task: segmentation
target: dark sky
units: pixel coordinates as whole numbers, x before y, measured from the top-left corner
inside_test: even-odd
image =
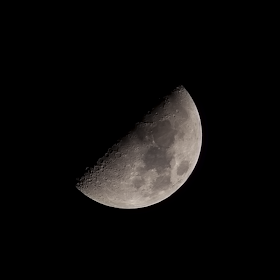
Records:
[[[160,65],[151,69],[149,63],[144,63],[146,68],[142,64],[135,66],[124,71],[115,65],[111,71],[102,73],[90,73],[90,67],[78,71],[78,75],[68,80],[74,85],[69,88],[69,96],[66,91],[65,101],[66,112],[58,132],[62,136],[61,151],[65,156],[62,170],[67,178],[68,186],[65,186],[70,199],[66,204],[75,219],[81,219],[78,223],[87,223],[87,219],[91,219],[91,214],[99,223],[103,224],[103,219],[123,219],[130,223],[135,223],[135,214],[141,224],[147,219],[153,219],[153,214],[160,224],[169,219],[172,224],[176,219],[181,222],[194,224],[199,226],[202,221],[209,223],[211,219],[217,215],[224,215],[221,209],[228,203],[225,198],[221,199],[221,190],[220,179],[224,168],[223,163],[218,161],[222,151],[228,153],[223,143],[222,125],[219,107],[216,103],[218,99],[214,81],[211,81],[205,70],[201,72],[191,71],[195,64],[189,65],[185,60],[164,67]],[[107,150],[116,140],[124,135],[136,122],[141,120],[143,114],[157,104],[159,98],[167,94],[173,89],[181,84],[189,91],[199,111],[202,123],[203,140],[201,153],[197,166],[185,185],[168,199],[154,206],[137,210],[119,210],[100,205],[84,197],[75,190],[76,177],[81,176],[86,166],[90,166],[94,160],[104,155]],[[110,61],[106,67],[110,68]]]
[[[51,208],[46,214],[62,232],[72,229],[77,237],[83,240],[84,236],[109,234],[117,229],[123,233],[140,235],[136,231],[152,234],[172,230],[185,232],[194,231],[201,235],[215,227],[222,229],[240,208],[235,202],[237,197],[242,205],[242,185],[233,183],[235,179],[233,174],[239,172],[237,165],[232,169],[231,159],[236,156],[236,144],[240,139],[237,126],[232,126],[233,113],[228,119],[229,113],[236,104],[237,91],[228,66],[235,58],[231,56],[221,56],[219,49],[203,40],[196,44],[191,44],[186,33],[179,43],[171,41],[163,45],[159,42],[129,48],[115,47],[110,40],[88,44],[82,41],[76,41],[64,48],[55,56],[49,55],[46,59],[46,75],[40,77],[44,83],[45,92],[41,93],[42,105],[38,110],[44,116],[43,125],[48,127],[42,136],[46,137],[48,145],[44,147],[44,152],[52,157],[51,175],[54,179],[53,187],[46,190],[45,197],[50,197]],[[158,99],[179,85],[183,85],[193,98],[201,117],[203,138],[201,154],[197,164],[187,183],[168,199],[154,206],[137,210],[122,210],[106,207],[83,197],[75,188],[76,179],[83,174],[84,169],[101,156],[140,119],[146,111],[158,103]]]
[[[222,149],[225,149],[223,142],[226,136],[223,132],[222,113],[225,109],[220,98],[220,93],[224,84],[221,76],[217,77],[213,72],[212,64],[213,60],[204,54],[200,57],[186,54],[182,57],[170,56],[164,58],[164,53],[148,52],[136,57],[120,52],[116,54],[98,53],[88,57],[89,50],[83,55],[70,59],[57,78],[56,92],[48,98],[53,98],[52,111],[54,124],[53,128],[57,134],[57,140],[64,163],[65,173],[69,181],[69,187],[75,193],[75,179],[81,175],[85,167],[91,165],[93,160],[103,156],[107,149],[112,145],[139,121],[145,112],[156,105],[160,97],[164,96],[177,86],[182,84],[190,94],[196,104],[200,114],[202,123],[203,139],[201,155],[198,164],[190,178],[187,187],[181,190],[169,200],[156,207],[167,207],[171,204],[188,209],[189,205],[193,206],[197,215],[202,211],[211,209],[212,201],[216,201],[215,188],[216,182],[212,179],[221,168],[222,162],[217,163]],[[97,207],[98,211],[113,211],[90,202],[89,207]],[[74,195],[75,202],[82,206],[84,198]]]
[[[64,272],[71,271],[76,261],[83,262],[82,270],[89,271],[92,278],[99,267],[99,261],[106,266],[101,272],[106,277],[109,270],[118,275],[129,274],[132,278],[143,270],[146,278],[151,267],[164,272],[172,260],[187,273],[189,263],[186,257],[191,247],[198,257],[204,257],[220,268],[220,260],[229,261],[225,256],[232,256],[234,267],[241,256],[245,256],[244,265],[248,263],[247,252],[257,250],[261,237],[254,242],[255,233],[259,232],[262,200],[254,197],[258,182],[253,184],[265,164],[257,155],[267,153],[262,145],[255,147],[255,141],[247,137],[251,132],[252,123],[258,129],[252,138],[258,138],[260,134],[267,135],[268,128],[263,120],[262,105],[256,108],[257,114],[249,113],[250,118],[246,118],[258,97],[252,89],[259,82],[253,71],[266,75],[267,69],[259,64],[259,56],[269,52],[257,49],[269,42],[261,37],[260,32],[269,34],[262,11],[255,13],[251,7],[246,11],[243,6],[217,7],[210,3],[212,10],[200,4],[196,14],[191,9],[178,7],[172,15],[160,12],[158,4],[155,10],[143,6],[144,10],[151,11],[150,22],[141,11],[138,19],[127,7],[121,8],[125,14],[130,14],[128,20],[114,9],[108,14],[110,3],[104,2],[106,6],[102,11],[97,7],[88,9],[89,15],[85,16],[87,8],[83,7],[80,13],[67,11],[66,5],[60,10],[55,6],[43,17],[46,7],[29,11],[37,16],[35,20],[20,9],[24,19],[15,24],[15,32],[9,32],[16,42],[11,42],[12,55],[4,53],[9,61],[9,67],[18,74],[12,77],[11,86],[19,86],[19,90],[9,89],[8,94],[20,105],[19,115],[20,130],[11,127],[16,133],[14,146],[19,146],[25,155],[10,156],[14,162],[9,168],[15,172],[24,166],[27,170],[18,180],[15,176],[8,177],[12,190],[11,203],[5,204],[4,217],[15,211],[15,219],[9,218],[10,224],[17,227],[14,239],[27,246],[22,252],[26,253],[34,243],[39,253],[32,256],[47,265],[42,271],[52,271],[53,258],[57,257],[59,268],[63,259],[59,255],[69,255],[73,262],[67,261]],[[182,83],[192,97],[197,107],[201,118],[203,135],[201,152],[197,165],[185,185],[169,198],[153,206],[136,210],[115,209],[98,204],[83,196],[75,187],[77,177],[100,156],[138,121],[145,112],[155,105],[160,97]],[[14,117],[16,107],[3,117],[4,124]],[[256,229],[249,230],[252,221],[256,221]],[[258,164],[257,168],[251,168],[252,159]],[[267,92],[263,91],[259,100],[264,100]],[[28,199],[22,197],[20,191],[27,193]],[[41,254],[47,256],[47,261],[41,261]],[[115,262],[119,265],[113,270],[110,265]],[[200,265],[198,258],[188,256]],[[28,20],[31,26],[26,27],[23,23]],[[155,262],[159,256],[163,257],[160,263]],[[57,21],[53,15],[55,10],[58,14]],[[3,152],[11,152],[4,145]],[[135,274],[131,274],[127,267],[132,268]],[[29,157],[35,149],[35,158]],[[3,227],[8,233],[12,228]],[[162,16],[162,20],[157,20],[157,15]],[[250,168],[253,174],[247,177]],[[217,246],[219,258],[216,262]],[[198,270],[205,270],[202,264]],[[3,201],[11,198],[3,196]],[[132,25],[133,18],[137,24]],[[246,247],[251,242],[251,248]],[[251,20],[252,15],[257,19]]]

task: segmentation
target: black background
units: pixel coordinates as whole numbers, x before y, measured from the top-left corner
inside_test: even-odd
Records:
[[[154,213],[160,221],[166,218],[160,211],[175,219],[189,218],[195,223],[212,223],[213,217],[217,223],[233,210],[227,205],[232,204],[229,179],[224,179],[225,164],[223,160],[225,156],[230,157],[234,150],[233,146],[228,144],[229,137],[235,137],[235,132],[228,136],[230,120],[224,120],[224,113],[234,106],[236,93],[228,65],[232,63],[234,58],[226,56],[227,48],[220,49],[220,35],[215,36],[209,35],[203,39],[189,38],[188,32],[166,38],[165,36],[154,38],[154,33],[140,36],[136,31],[132,34],[111,32],[89,37],[80,30],[74,36],[63,38],[42,47],[40,63],[46,66],[39,79],[44,91],[40,96],[42,106],[37,109],[43,117],[43,125],[48,125],[45,134],[50,144],[47,149],[53,156],[53,166],[58,176],[58,182],[54,199],[59,204],[65,205],[67,209],[77,220],[85,223],[92,214],[99,217],[106,215],[110,217],[129,217],[135,215],[147,215]],[[167,200],[152,207],[138,210],[119,210],[102,206],[88,199],[75,189],[76,179],[83,174],[85,167],[90,166],[101,156],[138,121],[145,112],[157,104],[159,98],[181,84],[189,91],[200,113],[203,133],[202,151],[196,168],[186,184]]]
[[[48,68],[49,85],[45,96],[50,96],[51,106],[47,116],[53,125],[50,129],[54,165],[57,178],[53,198],[55,211],[50,212],[56,217],[58,209],[63,205],[63,212],[58,211],[66,223],[94,229],[98,225],[98,230],[117,227],[135,227],[140,230],[141,224],[145,224],[142,230],[169,231],[175,226],[176,231],[193,229],[200,234],[212,227],[222,228],[230,225],[226,222],[239,212],[235,199],[242,201],[239,186],[233,186],[234,174],[228,175],[230,167],[227,163],[235,152],[234,139],[237,135],[230,129],[231,119],[225,120],[225,114],[234,105],[236,93],[231,78],[232,73],[225,70],[233,60],[221,57],[221,51],[217,45],[211,46],[208,41],[214,42],[220,39],[210,36],[208,40],[190,41],[187,33],[180,36],[178,41],[176,35],[167,42],[145,37],[139,39],[137,33],[132,36],[117,37],[113,41],[109,35],[107,40],[94,37],[90,40],[79,39],[79,43],[73,43],[70,50],[63,50],[58,54],[54,54],[54,63]],[[76,179],[83,174],[85,167],[90,166],[101,156],[138,121],[145,112],[157,104],[159,98],[181,84],[189,91],[200,113],[203,134],[202,149],[197,166],[188,180],[176,193],[166,200],[151,207],[135,210],[123,210],[107,207],[92,201],[75,189]],[[134,42],[133,36],[138,40]],[[139,41],[144,41],[143,46]]]
[[[138,252],[148,255],[161,254],[168,259],[161,266],[174,257],[167,249],[175,247],[174,252],[186,251],[190,248],[199,255],[200,250],[210,258],[217,249],[222,256],[234,248],[250,243],[252,239],[251,226],[260,216],[254,206],[256,189],[251,183],[248,173],[252,144],[246,137],[259,115],[250,115],[248,108],[258,96],[250,91],[253,79],[248,71],[256,64],[252,50],[255,46],[250,41],[259,30],[249,23],[237,28],[235,17],[227,21],[228,13],[224,13],[218,17],[193,17],[187,12],[183,15],[179,13],[175,20],[180,22],[173,28],[174,20],[166,15],[159,21],[140,17],[133,22],[135,14],[131,14],[128,21],[117,15],[98,18],[95,14],[87,17],[75,13],[59,15],[56,20],[48,18],[41,24],[32,20],[29,27],[17,26],[18,38],[13,56],[19,67],[15,68],[23,78],[16,81],[24,91],[17,100],[24,109],[24,118],[19,120],[23,128],[19,133],[30,137],[22,145],[27,154],[18,165],[27,167],[29,171],[24,181],[27,185],[31,180],[37,187],[29,188],[31,204],[25,203],[32,226],[43,236],[46,245],[70,254],[81,248],[93,256],[88,259],[83,255],[75,254],[75,260],[88,261],[91,268],[93,259],[107,260],[125,251],[127,258],[133,259]],[[159,97],[167,94],[178,85],[183,85],[193,98],[201,117],[203,138],[201,154],[193,173],[181,188],[167,199],[151,207],[129,210],[111,208],[92,201],[75,188],[79,176],[101,156],[139,120],[143,114],[157,103]],[[28,152],[35,149],[35,157],[30,160]]]

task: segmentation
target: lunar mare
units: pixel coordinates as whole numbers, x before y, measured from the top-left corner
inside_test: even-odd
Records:
[[[199,114],[195,104],[191,97],[184,87],[180,86],[175,89],[170,95],[166,96],[161,104],[154,108],[152,112],[146,115],[141,122],[137,123],[134,129],[127,134],[121,141],[110,148],[104,157],[99,160],[96,166],[88,169],[77,185],[78,189],[87,196],[95,201],[108,206],[128,209],[146,207],[157,203],[165,199],[171,195],[184,184],[192,172],[198,160],[202,143],[202,129]]]

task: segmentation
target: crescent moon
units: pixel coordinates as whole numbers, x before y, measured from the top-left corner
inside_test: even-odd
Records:
[[[116,144],[109,148],[107,153],[103,157],[99,159],[96,165],[88,169],[80,179],[76,187],[85,195],[91,199],[104,205],[117,208],[129,209],[140,208],[150,206],[160,202],[172,195],[175,192],[185,183],[193,171],[197,163],[201,149],[202,143],[202,128],[199,113],[195,104],[190,95],[183,86],[179,86],[171,92],[171,94],[164,97],[162,102],[149,113],[145,115],[142,121],[136,124],[134,129],[132,130]]]

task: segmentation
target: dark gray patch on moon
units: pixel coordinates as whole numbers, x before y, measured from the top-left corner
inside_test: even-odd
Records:
[[[181,175],[180,176],[187,172],[189,168],[189,162],[187,160],[183,160],[180,164],[177,169],[177,175]]]
[[[172,127],[170,121],[166,120],[162,121],[159,121],[155,128],[153,130],[153,135],[155,143],[160,147],[168,148],[169,147],[174,143],[175,136],[177,132],[176,130],[172,129]]]
[[[143,159],[144,164],[145,162],[145,169],[147,170],[156,168],[154,169],[156,169],[158,173],[160,173],[166,168],[170,167],[171,157],[167,155],[167,153],[166,149],[161,149],[157,147],[150,147],[147,152],[144,156]]]
[[[137,177],[133,179],[133,183],[134,187],[138,189],[145,184],[145,180],[141,177]]]
[[[159,176],[156,179],[156,180],[153,185],[153,189],[161,191],[161,190],[165,190],[168,189],[171,184],[170,178],[170,174],[166,175],[167,174]]]

